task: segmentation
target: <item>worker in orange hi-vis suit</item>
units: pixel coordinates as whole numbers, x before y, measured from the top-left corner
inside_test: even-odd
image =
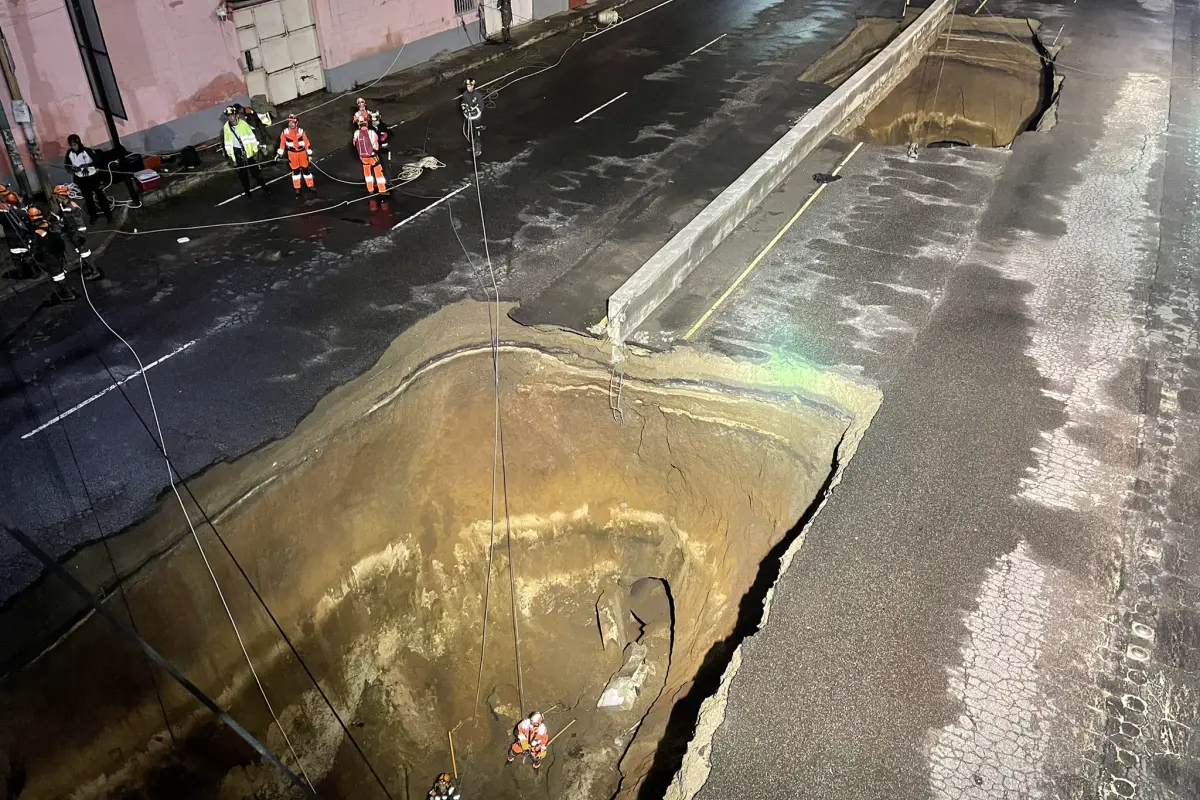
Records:
[[[301,180],[303,179],[305,186],[315,194],[314,179],[311,173],[310,158],[312,154],[311,144],[304,130],[298,126],[297,116],[293,114],[287,118],[287,126],[281,134],[277,156],[282,156],[286,152],[292,175],[292,181],[297,199],[301,197]]]
[[[378,134],[370,128],[367,119],[359,119],[359,129],[354,133],[353,143],[363,165],[364,178],[368,194],[374,194],[377,188],[379,194],[384,196],[387,192],[387,185],[382,166],[380,156],[381,143]]]

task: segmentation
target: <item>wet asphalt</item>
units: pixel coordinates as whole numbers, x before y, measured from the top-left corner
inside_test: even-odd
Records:
[[[217,205],[238,191],[231,177],[219,178],[177,201],[138,212],[101,258],[109,280],[90,287],[96,308],[142,357],[151,383],[168,449],[181,475],[189,476],[285,436],[327,392],[365,372],[392,340],[417,320],[462,297],[480,297],[484,254],[479,201],[473,187],[433,207],[445,195],[473,183],[473,168],[455,105],[455,87],[445,89],[395,132],[395,148],[423,150],[446,164],[395,192],[385,209],[368,204],[359,185],[361,172],[345,142],[315,141],[319,198],[297,207],[287,180],[273,184],[273,193]],[[606,295],[828,91],[795,78],[851,29],[857,12],[880,10],[855,0],[673,0],[630,4],[621,10],[629,22],[595,36],[576,31],[489,65],[477,78],[501,88],[488,109],[479,177],[490,255],[503,298],[522,302],[519,321],[560,323],[578,329],[599,320]],[[152,437],[153,417],[140,377],[113,390],[113,377],[128,377],[138,365],[84,303],[39,310],[37,291],[5,303],[0,330],[4,345],[0,368],[0,503],[5,515],[59,557],[142,518],[167,486],[167,471]],[[0,598],[11,596],[38,574],[33,560],[0,541]],[[578,123],[578,119],[623,93],[622,98]],[[63,421],[37,430],[62,413]]]

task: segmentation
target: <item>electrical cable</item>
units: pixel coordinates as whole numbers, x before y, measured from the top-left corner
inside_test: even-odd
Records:
[[[328,696],[291,639],[230,547],[206,509],[154,434],[145,418],[130,398],[124,386],[124,382],[117,379],[112,370],[91,341],[78,321],[70,317],[94,356],[99,362],[154,445],[167,463],[169,468],[179,479],[179,483],[232,562],[286,645],[332,714],[351,744],[363,761],[387,799],[392,800],[392,796],[379,774]]]
[[[177,667],[162,656],[139,635],[106,609],[96,599],[81,583],[30,538],[0,517],[0,525],[6,533],[40,561],[48,569],[56,574],[97,613],[140,647],[144,654],[166,671],[182,686],[265,759],[308,798],[318,798],[315,790],[304,782],[285,765],[282,760],[245,729],[211,698],[191,682]]]
[[[217,578],[176,485],[176,471],[168,457],[163,431],[144,365],[138,353],[107,321],[93,303],[87,288],[87,282],[81,278],[84,294],[89,306],[106,329],[126,347],[138,363],[157,431],[159,448],[165,459],[170,487],[182,512],[221,602],[225,610],[243,654],[268,711],[282,735],[286,744],[304,779],[315,794],[315,789],[285,729],[271,704],[224,593]]]

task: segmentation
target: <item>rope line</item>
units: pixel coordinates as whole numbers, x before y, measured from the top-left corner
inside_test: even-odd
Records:
[[[95,306],[87,288],[87,282],[81,278],[81,284],[89,306],[105,328],[126,347],[138,363],[157,431],[159,447],[165,458],[170,487],[181,510],[220,600],[266,707],[283,737],[288,749],[310,789],[315,793],[315,789],[297,753],[285,728],[276,714],[248,651],[239,628],[186,507],[176,485],[176,470],[167,455],[164,436],[156,405],[142,360],[136,350],[111,326]]]
[[[494,266],[491,257],[482,198],[482,190],[474,137],[474,126],[471,124],[471,152],[484,249],[495,300],[495,322],[493,326],[489,312],[489,325],[492,331],[493,371],[495,392],[496,418],[494,449],[499,449],[499,458],[506,530],[511,613],[514,636],[514,647],[519,701],[522,713],[526,713],[516,588],[514,555],[512,545],[511,519],[507,478],[507,468],[501,404],[499,341],[499,332],[501,313],[499,293]],[[493,483],[495,483],[495,461],[493,461]],[[492,526],[496,525],[494,509],[492,515]]]
[[[189,484],[154,434],[147,421],[129,396],[122,381],[118,379],[79,323],[74,317],[70,317],[92,354],[97,359],[156,448],[174,474],[179,477],[179,483],[232,562],[258,602],[332,714],[349,741],[363,761],[387,799],[392,800],[392,796],[382,779],[321,685],[248,574],[204,506],[193,492]]]

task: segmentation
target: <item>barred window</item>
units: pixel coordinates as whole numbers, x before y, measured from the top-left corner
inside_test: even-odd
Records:
[[[476,0],[454,0],[455,14],[461,16],[476,10]]]

